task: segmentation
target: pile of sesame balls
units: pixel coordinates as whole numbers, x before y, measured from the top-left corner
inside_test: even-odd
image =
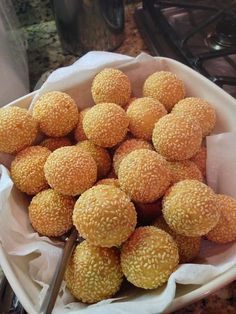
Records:
[[[16,107],[0,108],[0,152],[15,154],[10,170],[11,178],[18,189],[32,197],[28,208],[29,218],[34,230],[43,236],[58,237],[69,231],[74,225],[84,241],[77,245],[68,264],[65,277],[68,289],[74,297],[86,303],[93,303],[113,296],[119,289],[124,277],[133,285],[146,289],[154,289],[166,283],[171,273],[175,271],[179,264],[193,261],[198,255],[202,236],[216,243],[226,243],[236,240],[236,200],[226,195],[217,195],[206,183],[206,149],[203,139],[213,131],[216,121],[216,114],[213,106],[203,99],[194,97],[186,97],[184,83],[173,73],[166,71],[155,72],[146,79],[143,85],[143,97],[139,98],[132,94],[131,84],[127,75],[118,69],[106,68],[95,76],[92,83],[91,92],[95,105],[80,111],[80,106],[65,92],[53,91],[43,94],[36,102],[31,115],[27,110]],[[36,145],[35,141],[38,134],[44,134],[44,140]]]

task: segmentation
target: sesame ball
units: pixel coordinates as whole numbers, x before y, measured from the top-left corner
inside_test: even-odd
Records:
[[[154,226],[165,231],[172,236],[177,245],[179,254],[180,263],[186,263],[191,261],[195,258],[196,258],[199,253],[200,249],[201,237],[189,237],[182,235],[178,234],[171,229],[165,221],[163,217],[164,216],[159,216],[153,223]]]
[[[112,168],[110,172],[108,173],[107,178],[110,178],[117,179],[117,176],[113,168]]]
[[[133,101],[129,106],[127,110],[127,115],[130,121],[129,126],[130,131],[135,137],[140,138],[146,140],[151,140],[154,127],[155,123],[162,117],[168,113],[165,108],[159,101],[149,97],[142,97],[144,98],[139,98]]]
[[[144,84],[143,89],[143,95],[146,97],[151,97],[156,99],[160,101],[165,107],[168,112],[171,110],[176,103],[185,97],[185,88],[183,82],[174,74],[170,72],[166,71],[160,71],[154,73],[147,78]]]
[[[170,228],[176,232],[176,233],[191,237],[195,237],[204,235],[214,228],[218,221],[220,214],[218,206],[217,196],[212,189],[203,183],[196,180],[185,180],[179,182],[172,186],[163,199],[163,216]]]
[[[79,151],[76,146],[68,146],[57,149],[53,152],[49,157],[46,162],[44,168],[45,176],[47,180],[49,185],[61,194],[74,196],[80,194],[92,186],[96,182],[97,176],[97,167],[96,163],[89,153],[83,151]]]
[[[118,170],[121,162],[125,156],[126,156],[131,152],[138,149],[146,149],[153,150],[153,146],[149,143],[146,141],[139,139],[132,138],[134,139],[130,139],[126,140],[123,142],[121,144],[116,150],[113,157],[113,166],[116,174],[118,174]]]
[[[155,125],[152,138],[153,144],[157,152],[162,155],[166,158],[171,161],[178,161],[188,159],[195,155],[199,149],[201,145],[202,137],[202,132],[200,126],[197,121],[186,119],[185,117],[172,114],[168,114],[160,119]]]
[[[171,173],[172,182],[173,184],[186,179],[193,179],[201,181],[203,181],[202,173],[201,172],[198,168],[195,163],[189,160],[183,160],[185,161],[171,162],[168,163]]]
[[[79,115],[78,122],[76,127],[74,131],[74,135],[75,139],[77,142],[85,140],[87,140],[87,137],[84,132],[83,127],[83,120],[85,115],[88,111],[91,108],[86,108],[80,112]]]
[[[108,298],[114,295],[119,289],[123,279],[123,275],[120,264],[120,258],[118,249],[114,248],[104,248],[93,246],[86,241],[84,241],[78,245],[77,245],[71,257],[66,269],[65,276],[66,284],[72,295],[79,300],[85,303],[94,303]]]
[[[206,101],[200,98],[193,97],[189,97],[180,101],[176,104],[172,110],[172,113],[176,114],[180,114],[197,120],[199,123],[202,129],[202,136],[204,137],[210,134],[212,130],[213,130],[216,123],[216,113],[214,107],[213,107]]]
[[[120,188],[119,182],[118,179],[110,178],[104,178],[106,179],[102,179],[97,182],[96,185],[110,185],[115,187]]]
[[[95,161],[97,165],[97,174],[98,178],[102,178],[107,175],[111,167],[111,159],[109,154],[107,150],[94,144],[88,140],[87,140],[79,142],[76,146],[80,151],[84,151],[88,153],[92,156]]]
[[[33,109],[33,116],[39,123],[40,130],[48,136],[54,137],[58,137],[65,136],[75,128],[78,121],[78,109],[76,104],[74,100],[67,94],[63,92],[56,91],[52,91],[44,94],[37,100]]]
[[[212,241],[219,243],[227,243],[236,240],[236,199],[226,195],[217,195],[217,199],[219,207],[220,213],[220,217],[218,222],[214,228],[207,234],[207,238]]]
[[[135,202],[134,204],[136,209],[137,215],[138,224],[141,225],[147,225],[149,224],[162,213],[162,198],[161,198],[156,201],[152,203],[143,203]]]
[[[153,202],[162,196],[166,191],[170,184],[170,172],[166,160],[161,156],[155,152],[150,150],[144,149],[140,149],[132,152],[127,155],[122,161],[119,168],[118,175],[119,182],[122,190],[133,200],[137,202],[145,203],[149,203]]]
[[[45,147],[37,146],[33,146],[26,148],[17,154],[15,158],[11,164],[11,177],[14,183],[19,190],[28,194],[32,195],[36,194],[48,186],[44,173],[44,166],[47,159],[52,152]]]
[[[55,150],[61,147],[67,146],[71,146],[72,144],[69,138],[65,137],[60,137],[56,138],[47,138],[40,143],[39,145],[47,148],[51,151],[53,152]]]
[[[123,244],[121,252],[121,264],[122,270],[128,281],[138,287],[146,289],[153,289],[163,285],[168,279],[172,272],[174,272],[178,264],[179,258],[177,246],[175,242],[169,234],[162,230],[152,226],[147,227],[141,227],[137,228],[128,240]]]
[[[48,189],[38,193],[37,195],[33,197],[29,206],[29,218],[32,225],[35,230],[42,235],[55,237],[60,236],[68,231],[72,226],[72,218],[73,210],[75,202],[74,198],[70,196],[65,196],[59,193],[52,189]]]
[[[15,153],[31,145],[34,141],[37,135],[38,129],[38,125],[36,120],[24,109],[17,107],[13,107],[7,106],[9,107],[0,108],[0,151],[7,153]]]
[[[204,177],[206,176],[206,164],[207,154],[207,150],[205,146],[201,146],[201,147],[197,153],[190,160],[196,164],[198,168],[201,172]]]
[[[115,145],[121,141],[125,136],[128,130],[129,120],[124,110],[119,106],[113,103],[101,103],[91,108],[86,114],[83,121],[83,125],[84,131],[89,140],[91,140],[95,144],[99,146],[106,147],[111,147]]]
[[[107,247],[118,246],[126,240],[134,230],[136,225],[136,214],[134,206],[127,195],[119,189],[110,185],[97,185],[82,194],[75,204],[73,216],[73,222],[81,236],[88,240],[91,244],[103,247]]]
[[[110,68],[106,68],[98,73],[95,77],[93,81],[91,90],[93,99],[96,104],[103,103],[114,103],[118,105],[123,106],[127,103],[130,98],[131,94],[131,85],[128,77],[121,71],[117,69]]]

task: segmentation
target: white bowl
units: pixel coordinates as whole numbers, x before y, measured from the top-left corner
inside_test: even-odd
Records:
[[[236,127],[235,119],[236,115],[236,100],[213,83],[198,73],[178,62],[170,59],[158,57],[156,61],[160,63],[160,69],[172,71],[184,80],[188,95],[204,98],[214,105],[216,109],[218,117],[215,133],[235,131]],[[25,257],[20,259],[14,256],[8,255],[0,243],[0,264],[6,276],[16,295],[25,309],[30,314],[34,314],[38,313],[39,305],[37,299],[40,288],[30,277],[26,266],[29,257]],[[206,284],[201,286],[197,285],[178,285],[175,298],[166,311],[169,313],[205,297],[236,279],[236,265],[227,271]],[[24,108],[28,107],[35,93],[34,92],[12,102],[8,106],[19,106]]]

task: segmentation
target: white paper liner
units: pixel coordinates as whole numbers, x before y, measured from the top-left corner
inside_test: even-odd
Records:
[[[202,285],[224,272],[236,264],[236,244],[218,245],[203,240],[200,256],[197,264],[189,264],[181,265],[170,277],[167,284],[161,288],[150,291],[135,288],[125,289],[116,297],[88,306],[73,299],[63,284],[54,311],[56,313],[92,313],[111,314],[132,313],[141,314],[160,313],[164,311],[175,297],[176,284],[195,284]],[[40,304],[52,279],[53,274],[62,251],[61,244],[55,244],[46,237],[40,237],[32,228],[29,222],[27,211],[28,198],[14,188],[7,169],[2,165],[0,169],[0,240],[5,251],[11,256],[25,256],[35,252],[39,253],[38,257],[29,262],[28,269],[31,278],[43,287],[35,303]],[[91,81],[95,74],[105,67],[117,67],[125,71],[131,80],[134,96],[142,96],[142,83],[149,74],[161,69],[165,63],[168,70],[168,62],[164,60],[158,63],[155,59],[146,54],[142,54],[135,58],[112,53],[96,52],[91,52],[70,66],[56,70],[52,73],[39,91],[31,105],[31,111],[35,100],[39,95],[51,90],[61,90],[69,92],[81,108],[87,107],[93,104],[90,91]],[[219,193],[224,193],[236,197],[236,144],[236,133],[225,133],[208,137],[207,142],[208,155],[207,162],[207,178],[210,185]],[[218,105],[217,110],[218,115],[222,111],[216,130],[228,130],[229,121],[233,121],[231,115],[227,121],[228,112]],[[179,71],[178,75],[186,82],[188,78],[188,73]],[[6,156],[0,155],[0,161],[5,165],[10,165]],[[192,95],[190,86],[186,83],[188,95]],[[202,91],[203,95],[208,92]]]

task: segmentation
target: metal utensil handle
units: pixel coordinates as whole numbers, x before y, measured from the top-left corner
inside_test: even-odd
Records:
[[[51,314],[51,313],[53,309],[60,289],[61,283],[63,279],[67,264],[72,252],[78,236],[78,231],[74,228],[73,228],[71,233],[66,242],[61,260],[58,264],[51,284],[39,311],[40,314]]]

